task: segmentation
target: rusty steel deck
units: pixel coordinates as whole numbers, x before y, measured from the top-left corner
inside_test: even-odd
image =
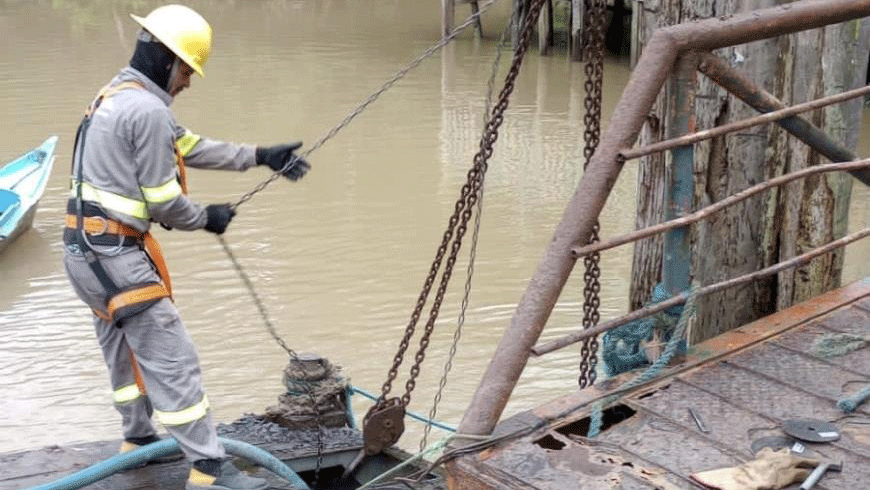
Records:
[[[637,373],[629,373],[501,422],[495,432],[509,432],[547,422],[546,428],[474,455],[460,458],[448,464],[449,488],[466,490],[495,489],[669,490],[699,488],[688,477],[695,472],[736,465],[753,458],[752,444],[763,438],[784,436],[782,423],[797,419],[815,419],[834,423],[841,435],[838,441],[823,443],[802,442],[816,458],[842,461],[845,465],[840,473],[827,473],[815,487],[822,490],[856,490],[870,488],[870,400],[850,415],[837,408],[836,402],[870,384],[870,348],[863,348],[841,356],[825,358],[812,354],[812,344],[824,334],[850,333],[870,337],[870,277],[769,316],[694,347],[684,359],[668,368],[662,378],[636,389],[614,402],[611,424],[595,439],[586,439],[590,402],[606,397]],[[700,424],[690,415],[689,408],[696,414]],[[797,489],[798,483],[786,488]]]

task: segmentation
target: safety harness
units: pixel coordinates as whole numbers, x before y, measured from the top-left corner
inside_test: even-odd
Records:
[[[120,327],[122,320],[143,311],[163,298],[173,299],[170,276],[158,242],[148,231],[144,233],[108,217],[100,207],[84,201],[82,196],[83,180],[83,159],[86,136],[93,114],[105,99],[124,89],[144,89],[143,84],[133,81],[127,81],[116,85],[103,87],[88,108],[78,129],[74,145],[72,166],[75,173],[75,151],[79,152],[79,164],[75,182],[76,189],[75,196],[68,201],[64,242],[69,245],[76,244],[107,293],[105,310],[93,309],[95,315]],[[157,269],[161,282],[148,282],[123,288],[119,288],[100,263],[93,245],[141,246]],[[186,175],[182,155],[176,143],[178,178],[183,194],[187,194]]]

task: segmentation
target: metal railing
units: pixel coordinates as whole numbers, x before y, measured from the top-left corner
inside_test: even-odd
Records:
[[[869,94],[867,87],[789,107],[758,87],[711,52],[715,49],[738,45],[870,16],[870,0],[806,0],[744,14],[704,20],[658,29],[649,40],[615,109],[610,124],[562,217],[547,250],[518,305],[510,325],[506,330],[459,426],[458,432],[473,435],[488,435],[494,428],[530,355],[541,355],[685,302],[688,294],[676,287],[665,288],[674,296],[667,300],[540,346],[535,346],[578,257],[624,244],[662,232],[685,229],[688,225],[762,191],[801,178],[825,172],[846,171],[870,186],[870,159],[862,160],[798,114]],[[665,222],[612,239],[587,245],[593,227],[626,160],[668,150],[675,151],[673,160],[689,161],[689,172],[675,177],[691,180],[692,144],[742,129],[773,121],[834,163],[804,169],[770,179],[693,213],[683,209],[671,212]],[[752,107],[765,114],[693,134],[693,77],[699,71]],[[633,148],[645,120],[663,87],[668,80],[676,90],[671,139],[639,148]],[[813,258],[870,235],[867,228],[790,259],[746,275],[700,288],[695,294],[706,294],[805,264]],[[684,209],[692,203],[680,202]]]

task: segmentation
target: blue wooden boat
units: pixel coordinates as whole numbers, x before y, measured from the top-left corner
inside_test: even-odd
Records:
[[[0,168],[0,252],[22,233],[31,227],[39,201],[42,196],[52,169],[55,157],[54,153],[58,137],[52,135],[39,146],[31,150]]]

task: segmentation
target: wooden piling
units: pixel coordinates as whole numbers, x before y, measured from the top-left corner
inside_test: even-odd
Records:
[[[541,55],[548,55],[552,53],[552,48],[554,44],[554,15],[553,0],[546,0],[538,19],[538,41],[539,51]]]
[[[480,10],[479,4],[479,0],[442,0],[442,35],[446,36],[452,33],[455,25],[456,3],[469,3],[471,7],[471,13],[474,15],[479,14]],[[475,21],[475,26],[476,34],[482,37],[483,33],[482,28],[482,22],[480,16],[478,15]]]
[[[641,46],[640,39],[646,39],[646,34],[644,31],[644,0],[632,0],[631,28],[630,37],[630,66],[633,70],[639,58]]]
[[[475,27],[477,35],[481,37],[483,36],[482,25],[482,21],[479,15],[476,17]],[[470,0],[469,2],[471,6],[471,10],[473,15],[477,15],[480,11],[479,4],[478,0]]]
[[[442,0],[442,35],[445,36],[449,35],[453,30],[455,19],[455,0]]]
[[[583,55],[583,34],[584,24],[585,0],[571,0],[571,12],[569,29],[571,38],[569,50],[572,61],[582,61]]]

